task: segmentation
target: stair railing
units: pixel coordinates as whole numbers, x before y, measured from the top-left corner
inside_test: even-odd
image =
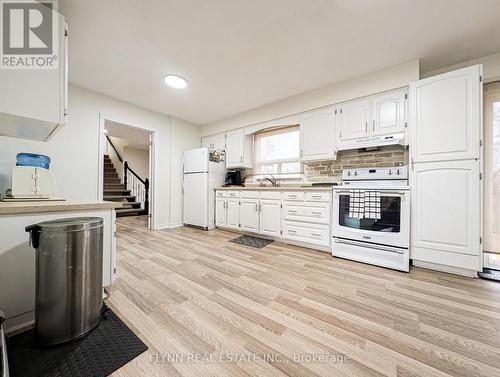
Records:
[[[123,162],[123,160],[116,148],[112,142],[108,135],[105,135],[108,141],[109,145],[111,145],[111,147],[112,147],[120,162]]]
[[[141,208],[143,208],[146,215],[149,214],[149,178],[142,179],[133,169],[131,169],[127,161],[125,161],[123,167],[124,165],[124,175],[123,173],[125,190],[130,190],[132,195],[136,197],[137,201],[141,203]]]

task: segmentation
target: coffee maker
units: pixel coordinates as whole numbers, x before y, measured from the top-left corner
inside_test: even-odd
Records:
[[[242,186],[242,182],[241,171],[237,170],[229,170],[231,171],[227,171],[225,179],[225,186]]]

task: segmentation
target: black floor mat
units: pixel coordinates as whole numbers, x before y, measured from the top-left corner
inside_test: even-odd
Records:
[[[10,377],[94,377],[107,376],[148,349],[148,348],[116,315],[111,309],[104,307],[102,320],[98,327],[82,338],[68,344],[50,348],[36,348],[34,330],[27,331],[9,338],[7,343],[10,373]]]
[[[496,270],[489,269],[484,267],[483,272],[479,272],[478,275],[481,278],[495,281],[500,282],[500,271]]]
[[[228,242],[231,242],[236,243],[242,245],[249,246],[261,249],[262,248],[274,242],[273,240],[265,239],[262,238],[243,235],[237,238],[233,239]]]

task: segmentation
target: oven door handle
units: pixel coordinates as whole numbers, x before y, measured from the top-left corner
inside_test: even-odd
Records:
[[[410,192],[408,191],[391,191],[387,190],[383,191],[381,190],[363,189],[361,190],[368,191],[376,191],[380,193],[380,194],[389,195],[398,195],[402,196]],[[340,191],[335,191],[336,193],[341,194],[349,194],[352,192],[348,190],[338,190]]]
[[[334,243],[336,243],[345,244],[353,246],[360,246],[362,247],[375,249],[385,251],[395,252],[401,254],[405,253],[405,249],[394,247],[363,242],[360,241],[348,240],[333,237],[335,238],[333,239]]]

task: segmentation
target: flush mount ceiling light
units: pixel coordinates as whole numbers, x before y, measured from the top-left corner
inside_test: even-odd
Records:
[[[182,89],[187,87],[187,81],[183,78],[177,75],[171,74],[164,76],[165,83],[169,86],[178,89]]]

